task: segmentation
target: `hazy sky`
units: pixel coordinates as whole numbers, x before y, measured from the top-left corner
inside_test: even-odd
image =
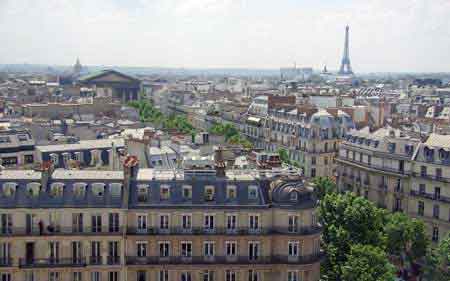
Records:
[[[72,65],[79,56],[82,64],[101,65],[152,66],[197,68],[212,67],[276,68],[293,65],[294,61],[300,66],[310,66],[320,69],[326,63],[330,69],[338,69],[342,54],[345,25],[350,25],[350,54],[353,68],[356,72],[381,71],[450,71],[450,0],[125,0],[0,0],[0,63],[31,63]]]

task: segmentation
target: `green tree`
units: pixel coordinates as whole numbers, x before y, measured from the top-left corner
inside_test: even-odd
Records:
[[[429,245],[429,241],[426,234],[425,225],[422,220],[412,219],[402,213],[387,214],[387,221],[384,229],[387,239],[387,249],[389,254],[399,256],[403,259],[406,258],[409,262],[413,262],[425,256]]]
[[[287,150],[283,148],[279,148],[277,151],[277,152],[279,156],[281,161],[285,163],[289,163],[290,161],[289,155]]]
[[[350,193],[341,194],[337,193],[329,193],[324,196],[320,203],[319,211],[321,223],[324,227],[322,236],[324,244],[324,249],[327,255],[323,264],[322,268],[324,280],[342,280],[342,267],[347,260],[347,256],[350,252],[352,245],[357,244],[379,246],[384,250],[385,240],[383,231],[385,216],[384,211],[377,208],[374,204],[363,198]]]
[[[326,194],[333,192],[336,192],[337,188],[336,185],[330,178],[326,177],[317,177],[313,179],[314,188],[315,192],[319,200],[322,200]]]
[[[438,247],[434,248],[430,248],[426,257],[425,262],[425,266],[423,271],[423,275],[426,280],[441,281],[446,281],[450,280],[450,232],[445,239],[441,241]]]
[[[382,249],[371,245],[363,245],[357,244],[352,246],[351,245],[350,253],[346,256],[347,260],[342,267],[342,280],[349,280],[380,281],[391,281],[395,280],[395,267],[390,263],[386,254]]]

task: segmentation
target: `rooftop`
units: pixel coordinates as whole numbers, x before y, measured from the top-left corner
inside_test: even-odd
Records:
[[[111,171],[89,170],[73,170],[61,169],[57,169],[53,172],[52,177],[53,179],[68,180],[72,179],[81,180],[124,180],[124,175],[123,171]]]
[[[91,149],[112,147],[113,142],[116,147],[124,147],[124,139],[120,138],[115,138],[113,139],[101,139],[91,140],[79,141],[78,143],[64,144],[37,146],[37,150],[44,152],[66,151],[79,150]]]

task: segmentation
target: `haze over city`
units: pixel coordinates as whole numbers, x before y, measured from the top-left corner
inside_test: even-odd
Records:
[[[359,72],[445,72],[450,70],[450,20],[450,2],[445,0],[426,1],[422,0],[403,0],[353,1],[347,0],[311,1],[195,0],[160,0],[122,1],[118,0],[82,1],[51,0],[47,1],[1,0],[0,5],[0,34],[2,38],[0,64],[31,64],[72,65],[77,56],[86,65],[105,65],[200,68],[278,68],[282,66],[312,66],[319,70],[326,64],[329,69],[338,69],[343,50],[345,25],[350,25],[350,53],[353,68]]]

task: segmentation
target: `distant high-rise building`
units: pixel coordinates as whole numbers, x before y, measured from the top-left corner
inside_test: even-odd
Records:
[[[339,74],[344,75],[352,75],[354,74],[351,67],[349,53],[349,26],[346,26],[345,40],[344,47],[344,51],[339,72]]]

